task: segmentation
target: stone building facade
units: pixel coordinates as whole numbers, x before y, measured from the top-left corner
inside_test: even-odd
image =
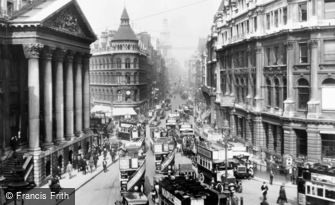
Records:
[[[230,122],[231,134],[247,144],[255,153],[264,152],[268,156],[276,156],[280,158],[285,154],[291,155],[294,159],[302,158],[309,161],[329,162],[335,160],[335,71],[335,36],[332,31],[335,26],[335,2],[327,0],[294,0],[290,1],[280,0],[276,1],[264,0],[237,0],[233,1],[223,0],[214,18],[214,26],[209,41],[215,46],[217,66],[216,75],[216,108],[220,127],[225,118]]]
[[[148,64],[147,59],[148,54],[143,45],[139,40],[129,24],[129,17],[126,9],[124,9],[121,18],[121,23],[117,32],[109,32],[102,42],[96,42],[93,46],[97,45],[92,51],[92,57],[90,61],[90,81],[91,101],[97,104],[101,103],[106,104],[110,104],[114,108],[136,108],[143,112],[146,109],[148,93],[147,88],[147,68]]]
[[[7,176],[12,167],[6,165],[12,160],[9,150],[11,136],[20,136],[20,143],[21,147],[18,152],[20,166],[24,167],[25,173],[24,180],[33,181],[38,185],[45,183],[47,178],[53,174],[56,167],[60,166],[64,172],[68,162],[73,160],[73,156],[77,153],[88,149],[92,136],[82,131],[90,129],[89,84],[89,69],[90,45],[96,38],[79,6],[75,0],[51,1],[18,1],[1,1],[1,25],[0,30],[1,34],[0,81],[0,132],[2,160],[1,174]]]

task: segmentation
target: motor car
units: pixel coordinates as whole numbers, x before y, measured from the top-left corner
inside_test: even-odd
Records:
[[[236,171],[234,172],[234,176],[238,179],[245,179],[250,177],[250,173],[248,171],[247,167],[244,165],[239,165],[236,167]]]

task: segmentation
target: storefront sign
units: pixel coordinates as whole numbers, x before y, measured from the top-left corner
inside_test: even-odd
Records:
[[[325,183],[335,185],[335,177],[333,176],[324,175],[315,173],[311,173],[311,181],[321,183]]]
[[[200,146],[198,146],[198,154],[202,155],[208,158],[209,159],[213,158],[212,157],[212,155],[211,151],[208,150]]]

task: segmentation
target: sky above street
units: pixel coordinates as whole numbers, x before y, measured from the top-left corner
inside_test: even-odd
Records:
[[[179,61],[181,65],[184,65],[184,61],[188,59],[191,55],[195,53],[197,46],[199,37],[206,37],[210,32],[210,28],[213,22],[213,17],[219,6],[220,0],[100,0],[96,1],[92,0],[77,0],[91,25],[97,35],[100,35],[101,32],[107,29],[117,30],[119,26],[121,13],[125,5],[126,6],[130,19],[131,24],[135,32],[137,33],[145,31],[157,38],[162,30],[163,21],[164,17],[168,20],[172,50],[172,55]]]

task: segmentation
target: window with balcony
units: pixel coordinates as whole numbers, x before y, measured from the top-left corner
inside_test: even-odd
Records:
[[[299,43],[299,55],[300,63],[308,63],[308,45],[305,41],[305,43]]]
[[[126,58],[125,63],[125,68],[130,68],[131,62],[129,58]]]
[[[271,26],[270,15],[270,13],[269,13],[267,14],[266,15],[266,23],[267,27],[265,27],[269,30]]]
[[[307,21],[307,2],[306,2],[299,4],[299,21],[302,22]]]
[[[123,99],[122,98],[122,93],[119,89],[119,91],[117,91],[117,99],[120,103]]]
[[[335,17],[335,0],[325,0],[324,3],[324,9],[325,7],[324,11],[325,19],[334,19]]]
[[[306,110],[307,108],[307,104],[309,100],[310,92],[309,83],[306,79],[302,78],[298,80],[298,108],[302,110]]]
[[[116,60],[117,68],[121,68],[121,58],[117,58]]]

